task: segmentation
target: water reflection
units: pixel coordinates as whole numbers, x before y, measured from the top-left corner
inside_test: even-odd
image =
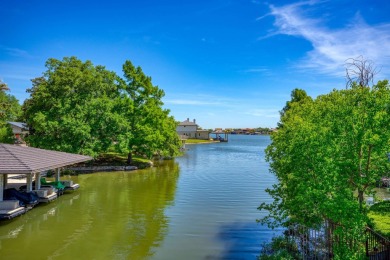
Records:
[[[26,214],[11,221],[0,223],[0,259],[170,259],[254,259],[260,250],[262,241],[270,240],[274,232],[256,223],[256,219],[261,218],[265,213],[256,209],[263,202],[270,202],[271,198],[264,190],[276,182],[275,176],[268,171],[268,165],[264,158],[264,149],[271,142],[268,136],[231,136],[228,143],[220,143],[189,146],[185,156],[177,158],[173,161],[163,161],[158,167],[134,172],[122,172],[100,173],[71,177],[74,181],[80,184],[81,189],[72,194],[67,194],[52,203],[39,206]]]
[[[269,241],[269,239],[283,231],[280,229],[271,230],[267,227],[256,223],[252,221],[250,222],[236,222],[224,225],[222,225],[219,232],[218,237],[226,246],[224,251],[220,259],[255,259],[259,254],[259,246]]]
[[[172,161],[166,161],[157,168],[135,172],[121,172],[101,173],[78,176],[76,182],[80,183],[81,189],[72,194],[66,194],[54,202],[46,205],[41,205],[24,215],[11,221],[2,222],[0,228],[0,251],[1,259],[16,259],[31,258],[32,254],[39,259],[140,259],[153,255],[155,249],[163,240],[168,228],[168,220],[164,213],[165,208],[172,204],[175,195],[179,171],[178,165]]]
[[[188,146],[187,155],[176,159],[181,168],[179,183],[175,200],[175,206],[167,209],[166,214],[171,220],[169,231],[159,249],[152,259],[255,259],[260,251],[262,241],[268,241],[278,231],[273,231],[256,223],[256,219],[263,217],[266,213],[256,210],[261,202],[270,202],[272,198],[265,192],[265,188],[270,187],[276,182],[275,178],[268,170],[268,164],[264,158],[264,149],[270,142],[269,136],[231,136],[228,143],[205,144]]]

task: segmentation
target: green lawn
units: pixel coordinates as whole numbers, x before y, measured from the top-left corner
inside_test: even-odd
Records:
[[[187,139],[186,142],[186,144],[191,144],[206,143],[210,143],[215,141],[209,140],[193,139]]]
[[[390,238],[390,201],[382,201],[384,202],[377,203],[370,207],[370,209],[368,215],[372,221],[374,228],[374,230],[380,233],[388,238]]]

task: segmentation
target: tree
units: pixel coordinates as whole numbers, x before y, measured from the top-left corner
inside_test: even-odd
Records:
[[[102,66],[95,66],[89,61],[83,62],[74,57],[65,57],[62,61],[55,59],[49,59],[46,63],[47,70],[42,76],[32,80],[33,88],[26,90],[32,96],[23,103],[24,117],[31,130],[31,134],[28,140],[32,146],[68,152],[86,154],[94,156],[107,150],[117,139],[122,137],[126,118],[122,116],[121,105],[131,106],[122,101],[120,81],[116,74],[107,70]]]
[[[129,60],[123,65],[125,80],[101,66],[95,66],[89,61],[83,62],[74,57],[65,57],[62,61],[50,58],[46,63],[47,70],[42,76],[32,80],[33,87],[27,91],[32,95],[23,105],[25,118],[31,130],[29,141],[32,146],[75,153],[80,153],[95,156],[112,148],[119,152],[128,152],[129,162],[130,164],[132,160],[131,154],[135,153],[149,158],[155,154],[173,156],[178,152],[180,146],[175,123],[169,115],[169,111],[163,109],[161,99],[164,95],[163,91],[151,83],[151,78],[145,75],[140,67],[134,67]]]
[[[8,86],[4,82],[0,81],[0,143],[13,143],[15,139],[12,130],[11,126],[6,122],[14,121],[20,118],[21,112],[21,107],[17,99],[12,95],[6,93],[7,90],[9,90]]]
[[[301,89],[295,88],[291,93],[291,100],[286,102],[286,104],[282,110],[280,112],[281,117],[283,117],[286,112],[291,108],[292,104],[297,103],[299,104],[307,101],[311,101],[312,99],[311,97],[307,95],[306,91]],[[283,126],[282,122],[279,122],[278,125],[279,128]]]
[[[390,131],[388,127],[390,123],[390,87],[387,81],[382,81],[371,87],[353,83],[350,89],[342,90],[334,90],[328,94],[320,96],[312,101],[308,99],[303,102],[293,102],[289,108],[281,117],[282,128],[271,136],[272,142],[266,151],[267,159],[270,163],[271,170],[277,177],[279,182],[267,191],[274,199],[273,203],[260,205],[260,209],[268,210],[270,214],[261,221],[272,226],[281,223],[286,225],[290,222],[299,223],[309,227],[315,227],[319,225],[326,219],[345,227],[351,237],[362,238],[362,230],[367,222],[367,214],[363,198],[363,194],[371,194],[376,182],[387,169],[387,153],[389,149]],[[353,250],[348,253],[354,254]]]
[[[2,81],[0,79],[0,91],[4,91],[9,90],[8,85]]]
[[[176,132],[176,123],[172,117],[169,117],[169,111],[162,108],[163,104],[162,99],[164,95],[164,91],[153,85],[151,77],[146,76],[140,67],[135,67],[130,61],[126,61],[123,67],[124,76],[126,85],[125,89],[127,94],[133,102],[133,107],[128,116],[129,125],[132,138],[128,139],[126,149],[128,153],[128,163],[132,163],[132,156],[134,152],[145,156],[149,158],[156,154],[173,156],[178,153],[180,146],[180,142]]]
[[[379,72],[377,68],[374,65],[372,61],[364,59],[363,55],[356,58],[351,58],[346,60],[346,69],[347,87],[351,87],[353,84],[357,84],[362,87],[366,87],[373,83],[374,76]]]

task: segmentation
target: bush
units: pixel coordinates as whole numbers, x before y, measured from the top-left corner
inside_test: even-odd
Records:
[[[375,204],[371,206],[369,210],[368,215],[371,221],[371,225],[375,231],[390,239],[390,201],[384,201]]]
[[[297,249],[297,247],[294,241],[289,240],[286,236],[276,236],[278,237],[273,237],[271,242],[269,243],[264,243],[260,252],[260,256],[257,258],[260,260],[277,260],[281,259],[288,260],[299,259],[299,253]]]

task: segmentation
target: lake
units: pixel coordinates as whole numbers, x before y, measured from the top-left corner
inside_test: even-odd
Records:
[[[156,167],[130,172],[120,172],[98,173],[64,177],[79,183],[81,187],[78,191],[64,195],[52,203],[38,206],[24,215],[9,221],[0,222],[0,259],[255,259],[261,248],[262,243],[270,240],[275,232],[255,222],[265,214],[256,209],[262,202],[271,200],[265,189],[275,183],[276,179],[268,170],[268,165],[264,157],[264,150],[270,142],[269,136],[254,136],[230,135],[228,143],[219,143],[187,145],[188,150],[185,155],[174,160],[158,162]]]

